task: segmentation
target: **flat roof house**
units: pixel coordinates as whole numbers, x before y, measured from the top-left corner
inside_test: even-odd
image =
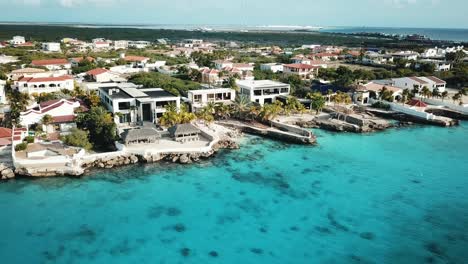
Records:
[[[289,95],[290,91],[290,85],[284,83],[268,80],[241,80],[236,82],[240,89],[240,93],[249,97],[252,102],[256,102],[262,105],[266,103],[273,103],[279,95]]]
[[[188,91],[188,97],[191,107],[193,113],[205,106],[210,102],[217,103],[229,103],[235,99],[235,95],[236,93],[234,89],[228,88],[215,88],[211,89],[210,88],[206,89],[192,90]]]
[[[49,42],[45,43],[42,43],[42,49],[43,51],[52,52],[60,52],[61,50],[61,48],[60,43],[54,42]]]
[[[165,106],[173,102],[179,110],[180,106],[180,97],[172,94],[160,88],[136,88],[125,86],[112,86],[110,87],[99,87],[99,93],[103,104],[113,113],[121,113],[116,116],[115,120],[117,124],[130,123],[142,123],[144,122],[157,123],[158,118],[160,118],[166,110]]]
[[[265,63],[260,65],[260,70],[265,71],[269,71],[269,70],[275,73],[278,72],[283,72],[283,64],[279,63]]]

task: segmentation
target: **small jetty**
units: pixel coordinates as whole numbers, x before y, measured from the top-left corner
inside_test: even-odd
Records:
[[[217,124],[237,129],[243,132],[251,134],[258,135],[290,143],[301,144],[316,144],[316,139],[315,135],[311,132],[298,126],[294,125],[287,124],[275,121],[269,121],[271,122],[270,126],[256,121],[249,121],[229,120],[224,121],[218,121]]]

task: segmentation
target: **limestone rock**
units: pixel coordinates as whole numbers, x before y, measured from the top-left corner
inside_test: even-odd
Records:
[[[190,162],[190,158],[185,154],[184,154],[180,156],[179,161],[180,163],[185,164],[189,163]]]

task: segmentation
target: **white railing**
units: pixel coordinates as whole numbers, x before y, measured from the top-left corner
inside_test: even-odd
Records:
[[[438,99],[428,98],[418,98],[421,100],[427,103],[432,105],[443,106],[456,111],[460,112],[464,114],[468,114],[468,105],[466,104],[462,105],[458,105],[454,103],[450,100],[452,99],[447,99],[443,101]]]
[[[414,107],[406,105],[390,102],[382,100],[378,100],[370,98],[369,101],[372,104],[379,101],[386,104],[390,105],[391,109],[391,110],[414,116],[428,120],[432,120],[436,119],[436,116],[430,113],[418,110]]]

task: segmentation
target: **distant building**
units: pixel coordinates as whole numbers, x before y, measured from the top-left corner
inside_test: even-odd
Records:
[[[151,45],[151,42],[147,41],[129,41],[128,43],[128,47],[139,49],[143,49]]]
[[[188,91],[188,98],[193,112],[195,112],[201,108],[205,107],[209,102],[218,103],[229,103],[235,99],[236,93],[234,89],[228,88],[215,88],[211,89],[207,88],[208,89],[204,89],[192,90]]]
[[[241,92],[239,93],[249,97],[250,101],[259,103],[261,105],[268,103],[273,103],[279,95],[289,95],[290,91],[290,85],[279,82],[268,80],[256,80],[252,81],[246,80],[241,80],[236,82]]]
[[[215,60],[214,63],[214,65],[217,70],[221,70],[226,67],[233,67],[233,63],[232,61],[222,60]]]
[[[318,72],[319,66],[314,66],[306,64],[285,64],[283,67],[283,71],[285,74],[298,75],[301,79],[305,80],[309,80],[314,78],[317,76]]]
[[[72,67],[77,67],[81,61],[86,60],[90,62],[94,62],[96,60],[92,57],[78,57],[74,58],[70,58],[69,60],[71,64]]]
[[[222,80],[219,75],[219,71],[215,69],[212,69],[206,68],[200,71],[201,75],[202,83],[217,84],[223,83],[222,82]]]
[[[109,49],[110,47],[110,43],[106,41],[95,41],[97,42],[93,42],[93,48],[98,50],[103,49]]]
[[[42,93],[46,93],[57,92],[63,89],[72,91],[74,88],[74,80],[72,76],[68,75],[52,77],[23,77],[14,83],[14,87],[19,91],[25,93],[31,94],[35,93],[39,94]]]
[[[407,77],[397,78],[391,79],[395,86],[403,89],[407,89],[412,90],[413,88],[417,88],[420,92],[424,87],[426,87],[431,91],[436,88],[437,88],[439,92],[441,92],[445,91],[446,86],[446,82],[436,77],[432,76],[427,76],[425,77]]]
[[[107,82],[111,82],[116,78],[120,78],[114,74],[109,71],[109,70],[101,68],[97,68],[86,72],[89,81],[90,80],[96,82],[102,83]]]
[[[113,42],[113,48],[116,50],[123,49],[127,49],[129,46],[129,42],[126,40],[117,40]]]
[[[121,113],[115,118],[116,123],[134,123],[147,122],[156,123],[166,110],[165,106],[173,102],[179,110],[180,106],[180,97],[172,94],[160,88],[128,88],[116,86],[112,87],[100,87],[99,92],[102,102],[111,113]]]
[[[435,67],[435,71],[449,71],[451,68],[451,63],[450,63],[446,61],[437,60],[429,59],[421,59],[416,62],[415,67],[417,68],[421,67],[421,64],[424,63],[433,64]]]
[[[33,60],[31,64],[31,65],[36,66],[40,66],[45,67],[49,70],[69,69],[71,68],[71,63],[66,59],[47,59],[43,60]]]
[[[46,42],[48,43],[42,43],[42,49],[43,51],[52,52],[60,52],[61,50],[61,48],[60,43],[50,42]]]
[[[320,53],[312,54],[311,56],[318,60],[329,61],[338,59],[338,55],[334,53],[327,52],[324,52]]]
[[[5,91],[6,81],[2,80],[0,80],[0,105],[6,104],[7,100],[6,101],[6,96]]]
[[[260,70],[265,71],[271,71],[275,73],[279,72],[283,72],[283,64],[279,63],[267,63],[265,64],[261,64],[260,66]]]
[[[393,60],[397,59],[412,60],[414,61],[418,59],[419,55],[418,53],[411,51],[402,51],[398,52],[390,54],[393,58]]]
[[[13,40],[10,40],[10,44],[16,46],[16,45],[20,45],[26,43],[25,37],[21,36],[15,36],[11,39]]]

